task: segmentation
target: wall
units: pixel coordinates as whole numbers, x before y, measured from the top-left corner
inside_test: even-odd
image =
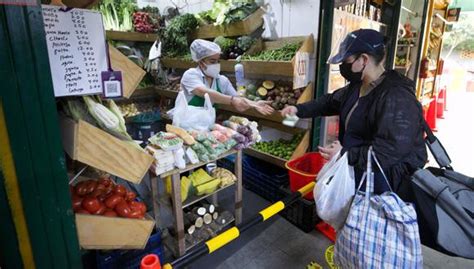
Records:
[[[320,0],[265,0],[265,3],[269,3],[273,11],[276,22],[276,31],[279,37],[295,36],[308,35],[312,33],[317,37],[318,31],[319,12]],[[197,13],[211,8],[213,0],[138,0],[139,7],[149,5],[158,7],[160,11],[164,11],[166,7],[173,7],[175,3],[180,9],[181,13]]]

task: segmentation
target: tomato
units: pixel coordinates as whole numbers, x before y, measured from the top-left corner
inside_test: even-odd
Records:
[[[112,184],[110,185],[105,187],[105,194],[108,195],[114,190],[114,186]]]
[[[99,179],[98,182],[99,184],[103,184],[106,187],[110,186],[111,184],[112,186],[112,180],[110,178],[106,177],[103,177]]]
[[[98,199],[94,197],[85,197],[82,202],[82,206],[83,208],[91,213],[96,212],[100,207],[100,203]]]
[[[105,205],[102,203],[100,203],[99,209],[96,211],[92,213],[95,215],[103,215],[107,209]]]
[[[96,181],[90,180],[86,186],[86,190],[87,194],[93,193],[97,186],[97,182]]]
[[[87,190],[86,188],[87,182],[85,181],[83,182],[79,182],[79,183],[75,185],[74,190],[75,188],[75,193],[80,196],[83,196],[87,194]]]
[[[117,194],[111,194],[105,201],[105,205],[109,208],[114,209],[118,203],[122,202],[124,198]]]
[[[120,216],[123,217],[129,217],[130,213],[132,212],[126,201],[125,203],[123,200],[117,204],[115,208],[116,213]]]
[[[103,215],[105,216],[112,217],[117,217],[117,213],[114,211],[110,209],[107,209],[104,213]]]
[[[139,211],[133,211],[129,214],[128,218],[141,219],[145,216]]]
[[[142,214],[144,215],[146,212],[146,205],[144,203],[136,201],[132,201],[128,203],[132,211],[138,211]]]
[[[98,183],[96,187],[96,190],[100,190],[105,191],[106,187],[104,184]]]
[[[90,214],[90,212],[82,208],[77,211],[76,212],[76,213],[81,214]]]
[[[98,197],[102,195],[103,195],[105,190],[101,190],[96,188],[93,192],[88,195],[89,196],[94,197]]]
[[[83,198],[77,195],[73,195],[72,198],[72,203],[74,211],[76,211],[82,208],[81,203],[82,205]]]
[[[121,185],[116,185],[114,189],[114,193],[115,193],[123,197],[126,195],[127,191],[125,187]]]
[[[131,191],[127,191],[125,198],[128,201],[133,201],[137,196],[135,192]]]

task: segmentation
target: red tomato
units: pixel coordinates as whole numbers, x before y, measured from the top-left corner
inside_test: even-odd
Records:
[[[135,192],[131,191],[127,191],[125,198],[128,201],[133,201],[137,196]]]
[[[85,186],[87,186],[86,189],[87,194],[93,193],[97,186],[97,182],[92,180],[90,180],[88,184]]]
[[[90,212],[82,208],[77,211],[76,212],[76,213],[81,214],[90,214]]]
[[[82,202],[82,206],[83,208],[91,213],[96,212],[100,207],[100,203],[98,199],[94,197],[85,197]]]
[[[105,194],[108,195],[114,190],[114,187],[111,183],[110,185],[105,187]]]
[[[123,201],[123,197],[117,194],[111,194],[105,201],[105,205],[109,208],[114,209],[117,205],[119,203]]]
[[[117,217],[117,213],[114,211],[110,209],[107,209],[104,213],[103,215],[105,216],[112,217]]]
[[[139,211],[133,211],[129,214],[128,218],[140,219],[144,217],[144,215]]]
[[[96,187],[96,190],[100,190],[105,191],[106,187],[104,184],[98,183]]]
[[[115,210],[118,215],[122,217],[129,217],[130,213],[132,212],[130,208],[127,203],[128,202],[122,201],[116,205]]]
[[[81,206],[83,198],[77,195],[73,195],[72,198],[72,203],[74,211],[76,211],[82,208],[82,206]]]
[[[79,183],[75,185],[74,190],[75,188],[75,193],[80,196],[83,196],[87,194],[87,187],[86,189],[87,182],[85,181],[83,182],[79,182]]]
[[[110,186],[111,184],[112,186],[112,180],[110,178],[106,177],[101,177],[103,178],[100,178],[98,182],[99,184],[103,184],[106,187]]]
[[[123,197],[126,195],[127,191],[125,187],[121,185],[116,185],[114,189],[114,193],[119,195]]]
[[[92,213],[95,215],[103,215],[105,212],[107,208],[106,207],[103,203],[100,203],[100,206],[98,210]]]
[[[146,205],[144,203],[136,201],[132,201],[128,203],[132,211],[138,211],[142,214],[144,215],[146,212]]]
[[[96,188],[93,192],[89,194],[89,196],[94,197],[98,197],[102,195],[103,195],[105,190],[101,190]]]

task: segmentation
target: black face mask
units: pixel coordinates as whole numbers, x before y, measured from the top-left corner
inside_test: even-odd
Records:
[[[362,79],[362,74],[365,68],[365,64],[363,68],[360,72],[353,72],[352,70],[352,66],[354,62],[358,60],[359,57],[357,57],[352,63],[348,63],[344,62],[340,64],[340,73],[344,78],[350,82],[360,82]]]

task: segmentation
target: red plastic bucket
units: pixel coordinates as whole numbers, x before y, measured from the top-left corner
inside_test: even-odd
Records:
[[[290,188],[291,192],[295,192],[302,187],[315,180],[317,175],[323,166],[327,161],[317,152],[311,152],[293,160],[288,161],[285,165],[289,172]],[[313,200],[313,192],[309,192],[304,198],[311,200]]]

